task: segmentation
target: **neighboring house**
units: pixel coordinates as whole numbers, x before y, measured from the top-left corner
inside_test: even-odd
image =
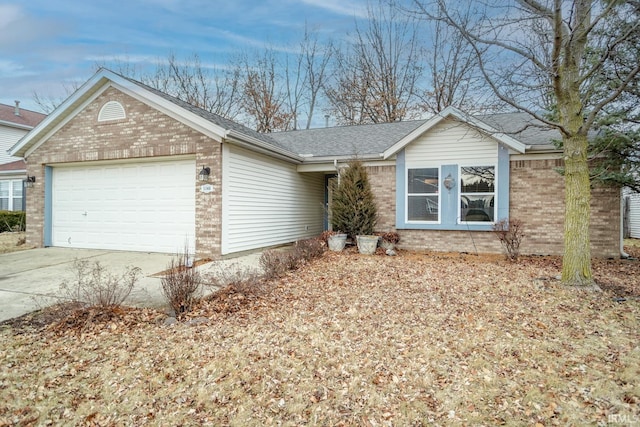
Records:
[[[42,246],[80,247],[176,253],[188,242],[198,257],[219,257],[281,244],[317,235],[326,227],[327,182],[355,155],[366,164],[380,215],[378,231],[399,231],[401,248],[474,252],[499,252],[501,248],[491,229],[496,220],[515,217],[524,221],[526,235],[521,251],[530,254],[561,254],[563,250],[563,177],[555,170],[562,165],[562,155],[551,142],[559,133],[533,126],[524,114],[471,117],[452,107],[428,120],[262,134],[176,99],[150,87],[102,69],[13,148],[10,154],[26,158],[28,174],[36,177],[34,187],[27,190],[27,238],[30,244]],[[620,190],[602,188],[593,190],[591,238],[594,257],[618,257],[621,247],[620,215]]]
[[[17,100],[14,106],[0,104],[0,210],[24,210],[24,181],[26,177],[26,166],[24,161],[18,157],[11,156],[6,152],[28,132],[45,118],[43,114],[19,108],[19,104]]]
[[[640,193],[632,193],[627,196],[628,210],[628,227],[629,237],[634,238],[640,238]]]

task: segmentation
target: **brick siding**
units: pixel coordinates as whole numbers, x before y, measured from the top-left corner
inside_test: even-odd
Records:
[[[42,247],[44,243],[44,166],[54,166],[59,163],[86,162],[104,160],[117,160],[166,156],[195,155],[196,168],[205,165],[211,168],[210,184],[215,187],[212,193],[198,192],[201,183],[197,181],[197,169],[193,172],[196,195],[196,251],[198,257],[211,257],[216,258],[220,256],[221,204],[221,148],[219,143],[155,109],[113,88],[109,88],[51,136],[27,158],[27,173],[36,177],[34,188],[27,189],[27,229],[26,236],[28,244]],[[97,118],[101,107],[109,101],[118,101],[125,107],[126,119],[98,123]]]
[[[523,220],[525,235],[521,248],[522,254],[555,255],[563,255],[564,213],[564,190],[563,177],[555,170],[562,165],[562,160],[516,160],[510,162],[511,185],[510,190],[510,218]],[[437,230],[397,230],[401,239],[398,246],[403,249],[478,253],[499,253],[503,250],[492,232],[480,232]],[[591,239],[592,257],[615,258],[620,256],[620,224],[619,220],[620,200],[620,192],[613,188],[597,188],[592,191],[591,227]],[[387,167],[369,167],[369,176],[378,206],[380,219],[376,228],[379,231],[395,231],[395,166]]]

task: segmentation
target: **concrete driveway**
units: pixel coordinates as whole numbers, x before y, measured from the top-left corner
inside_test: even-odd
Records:
[[[123,273],[126,266],[135,266],[142,269],[142,275],[125,304],[129,305],[159,307],[166,305],[161,289],[160,278],[149,276],[166,270],[173,256],[168,254],[128,252],[100,250],[56,248],[41,248],[4,254],[0,254],[0,321],[13,318],[60,301],[56,296],[62,296],[59,289],[62,281],[74,277],[71,267],[75,259],[88,259],[92,264],[95,260],[115,274]]]
[[[28,250],[4,254],[0,254],[0,321],[11,319],[58,302],[61,296],[60,285],[63,281],[73,278],[72,263],[77,259],[87,259],[91,264],[96,260],[114,274],[122,274],[127,266],[141,267],[142,275],[124,304],[129,306],[150,307],[166,307],[167,303],[162,293],[160,276],[151,277],[166,270],[173,256],[169,254],[80,249],[56,248],[52,247]],[[224,270],[250,270],[259,272],[260,251],[238,257],[204,264],[197,268],[205,276],[217,274]],[[204,291],[212,292],[216,288],[208,288]]]

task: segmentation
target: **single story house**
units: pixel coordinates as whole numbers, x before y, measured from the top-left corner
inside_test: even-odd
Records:
[[[494,222],[507,217],[524,221],[526,236],[521,248],[526,254],[561,254],[563,250],[563,177],[555,170],[562,165],[562,155],[551,142],[559,134],[541,127],[521,113],[472,117],[452,107],[427,120],[262,134],[177,99],[141,83],[102,69],[12,148],[9,154],[25,158],[28,174],[35,177],[34,187],[27,190],[27,241],[34,245],[176,253],[187,243],[199,258],[220,258],[318,235],[326,228],[327,182],[355,155],[366,164],[380,215],[378,231],[399,231],[401,248],[446,251],[501,252],[500,244],[491,231]],[[593,190],[591,235],[594,257],[619,257],[621,248],[621,195],[618,189],[600,188]]]
[[[24,210],[24,182],[27,176],[25,163],[23,159],[9,155],[7,151],[34,127],[44,119],[47,115],[20,108],[19,101],[15,101],[15,105],[11,106],[4,104],[0,104],[0,210],[7,210],[11,211]]]

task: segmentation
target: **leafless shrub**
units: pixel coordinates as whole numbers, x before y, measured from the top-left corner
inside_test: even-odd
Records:
[[[283,276],[287,271],[296,270],[303,262],[318,258],[322,255],[326,247],[323,234],[321,237],[302,240],[295,242],[293,250],[289,251],[283,250],[268,250],[263,253],[260,259],[260,264],[262,268],[264,276],[267,280],[277,278]]]
[[[95,307],[110,308],[120,306],[128,297],[141,274],[141,269],[137,267],[127,266],[121,276],[110,273],[98,260],[91,264],[88,260],[76,259],[73,263],[71,269],[74,275],[74,279],[63,281],[60,285],[61,292],[68,300],[79,303],[87,307]]]
[[[168,267],[168,271],[161,279],[162,288],[163,294],[178,318],[183,314],[191,310],[198,299],[203,283],[200,273],[192,266],[188,245],[185,245],[184,253],[180,253],[173,257]]]
[[[502,220],[493,225],[493,230],[500,242],[505,252],[505,257],[509,260],[516,262],[518,260],[520,253],[520,245],[525,235],[523,229],[523,222],[517,219],[502,219]]]
[[[325,250],[326,245],[322,242],[325,242],[320,238],[313,238],[297,241],[294,246],[294,251],[297,257],[302,260],[307,261],[317,258],[321,257]]]
[[[279,250],[267,250],[260,256],[260,265],[262,268],[265,279],[269,280],[281,277],[288,271],[296,269],[298,264],[298,259],[294,252]]]

